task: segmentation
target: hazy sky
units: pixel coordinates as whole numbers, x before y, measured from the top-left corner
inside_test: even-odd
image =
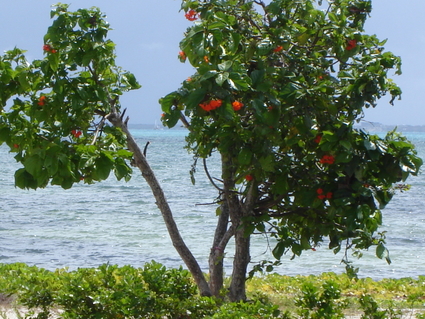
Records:
[[[179,12],[181,0],[123,0],[119,1],[105,0],[72,0],[70,10],[98,6],[108,17],[108,21],[113,29],[108,35],[117,45],[117,64],[134,73],[143,87],[139,90],[126,93],[121,100],[124,107],[128,108],[131,124],[141,123],[152,124],[159,120],[161,112],[157,99],[179,87],[181,82],[193,73],[193,69],[187,64],[180,63],[177,58],[179,50],[178,45],[187,27],[191,25],[184,17],[184,12]],[[403,90],[402,100],[392,106],[384,98],[375,109],[366,112],[366,120],[388,124],[400,124],[425,125],[424,97],[425,93],[425,21],[423,17],[425,10],[425,0],[410,0],[403,3],[398,0],[373,0],[373,13],[366,26],[366,33],[375,34],[381,39],[388,39],[386,49],[403,58],[403,75],[394,78]],[[26,50],[28,59],[42,58],[43,37],[50,23],[50,6],[56,2],[52,0],[0,0],[0,51],[9,50],[16,46]]]

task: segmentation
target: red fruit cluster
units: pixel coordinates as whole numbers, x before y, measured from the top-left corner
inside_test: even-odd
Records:
[[[278,46],[274,48],[273,51],[274,52],[279,52],[283,50],[283,47],[282,46]]]
[[[198,19],[198,13],[194,10],[192,9],[185,13],[185,15],[186,19],[190,21],[194,21]]]
[[[357,40],[353,39],[349,40],[347,43],[346,50],[348,50],[349,51],[354,49],[357,45]]]
[[[54,49],[50,46],[52,45],[46,44],[44,46],[43,44],[43,49],[44,51],[52,53],[56,53],[58,51]]]
[[[322,164],[334,164],[335,160],[334,156],[330,155],[324,155],[320,160],[319,162]]]
[[[79,138],[82,134],[82,132],[78,130],[72,130],[71,133],[75,138]]]
[[[185,53],[186,52],[180,51],[179,54],[179,58],[181,62],[185,62],[187,57]]]
[[[319,144],[321,142],[322,136],[321,135],[317,135],[314,140],[315,143]]]
[[[39,100],[37,104],[40,106],[44,106],[46,102],[46,96],[42,95],[44,96],[40,96]]]
[[[222,105],[222,100],[218,99],[214,99],[216,100],[212,100],[207,103],[202,103],[198,105],[204,110],[208,112],[216,109]]]
[[[331,199],[333,195],[333,193],[332,192],[328,192],[325,194],[323,189],[321,188],[320,188],[316,191],[318,195],[317,197],[321,200],[327,199]]]
[[[248,182],[253,180],[253,176],[251,175],[246,175],[245,178],[246,182],[247,180]]]
[[[244,104],[238,101],[234,101],[233,103],[232,101],[232,106],[234,110],[235,111],[239,111],[244,105]]]

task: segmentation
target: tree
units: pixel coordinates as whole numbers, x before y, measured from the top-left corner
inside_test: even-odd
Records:
[[[188,147],[205,165],[212,152],[220,152],[223,174],[217,179],[209,176],[218,190],[217,201],[220,205],[217,228],[210,255],[210,282],[206,280],[198,264],[181,237],[163,192],[143,153],[131,135],[118,98],[126,91],[140,88],[134,76],[115,65],[114,43],[107,38],[109,26],[98,8],[70,12],[67,5],[57,5],[50,14],[55,18],[44,39],[45,58],[28,63],[21,49],[11,50],[0,58],[0,143],[6,143],[23,167],[14,174],[17,187],[35,189],[50,184],[68,188],[78,182],[91,183],[107,179],[112,171],[118,179],[128,180],[132,174],[131,164],[139,169],[151,188],[174,245],[193,276],[202,295],[217,295],[223,286],[223,256],[229,239],[235,238],[235,259],[229,293],[231,300],[245,300],[245,283],[249,259],[250,235],[257,230],[275,238],[274,256],[278,259],[289,251],[296,256],[329,238],[329,246],[337,252],[343,244],[361,250],[376,244],[378,257],[389,259],[383,238],[376,235],[381,219],[381,210],[393,196],[394,185],[417,173],[421,164],[412,144],[394,131],[382,138],[354,128],[354,123],[362,118],[362,108],[374,106],[378,98],[389,92],[394,100],[402,92],[386,75],[394,67],[399,74],[400,59],[384,49],[376,37],[363,34],[363,25],[371,6],[370,1],[333,1],[322,10],[312,1],[275,0],[267,5],[260,1],[183,1],[182,6],[189,20],[199,20],[189,29],[181,43],[180,60],[188,60],[196,69],[195,75],[178,90],[161,99],[164,123],[172,128],[180,119],[189,128]],[[6,103],[13,98],[12,105]]]
[[[371,1],[347,1],[274,0],[267,4],[263,1],[217,0],[201,1],[183,0],[182,7],[188,20],[197,21],[189,28],[180,44],[180,61],[188,60],[197,72],[178,89],[161,99],[164,123],[171,128],[181,119],[188,128],[187,148],[198,158],[207,159],[214,151],[221,155],[222,177],[212,180],[218,191],[217,202],[222,205],[210,260],[211,287],[215,295],[222,284],[221,260],[229,237],[235,237],[236,246],[230,294],[232,300],[245,299],[244,282],[249,260],[249,239],[254,231],[267,233],[277,241],[272,254],[279,260],[287,251],[298,257],[304,250],[313,249],[327,238],[331,249],[339,251],[343,244],[356,251],[376,245],[377,256],[390,262],[383,235],[375,236],[382,219],[381,210],[392,198],[396,183],[405,181],[409,174],[416,175],[422,162],[416,155],[413,145],[394,131],[381,138],[353,127],[363,117],[363,108],[375,107],[378,99],[387,93],[391,95],[391,104],[402,92],[387,75],[392,68],[400,75],[400,58],[384,50],[385,42],[364,33],[363,26],[371,8]]]

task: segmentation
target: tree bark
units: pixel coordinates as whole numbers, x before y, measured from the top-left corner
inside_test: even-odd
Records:
[[[242,218],[248,210],[245,208],[246,204],[242,203],[237,193],[234,191],[235,187],[235,168],[231,156],[226,155],[222,155],[222,176],[224,183],[224,197],[229,208],[229,214],[230,220],[235,231],[235,251],[231,283],[229,289],[229,297],[231,301],[237,301],[246,300],[246,291],[245,287],[247,267],[250,260],[250,237],[245,235]]]
[[[188,268],[194,279],[202,296],[211,296],[211,291],[203,273],[197,261],[185,243],[181,236],[172,214],[172,212],[165,197],[165,195],[148,162],[128,129],[126,122],[124,122],[118,113],[111,113],[106,118],[115,126],[120,128],[127,135],[127,145],[129,150],[133,152],[134,165],[138,167],[151,189],[152,192],[156,200],[156,203],[161,212],[173,245]]]
[[[233,270],[231,279],[231,283],[229,289],[229,299],[234,302],[244,300],[246,300],[246,278],[247,268],[250,261],[250,236],[245,236],[244,229],[241,225],[235,234],[235,253],[233,265]]]
[[[217,227],[215,233],[213,244],[209,257],[209,271],[210,277],[209,284],[211,292],[214,296],[219,296],[220,292],[223,287],[224,277],[224,263],[225,249],[230,239],[234,234],[234,228],[232,227],[228,228],[229,220],[229,211],[228,206],[226,201],[223,201],[221,208],[221,213],[218,219]]]

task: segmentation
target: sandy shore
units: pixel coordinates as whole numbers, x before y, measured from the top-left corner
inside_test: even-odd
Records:
[[[16,304],[16,298],[13,296],[8,296],[0,293],[0,319],[21,319],[26,317],[24,316],[28,313],[28,309],[24,307],[20,306]],[[59,318],[59,312],[53,314],[50,318],[53,319]]]

